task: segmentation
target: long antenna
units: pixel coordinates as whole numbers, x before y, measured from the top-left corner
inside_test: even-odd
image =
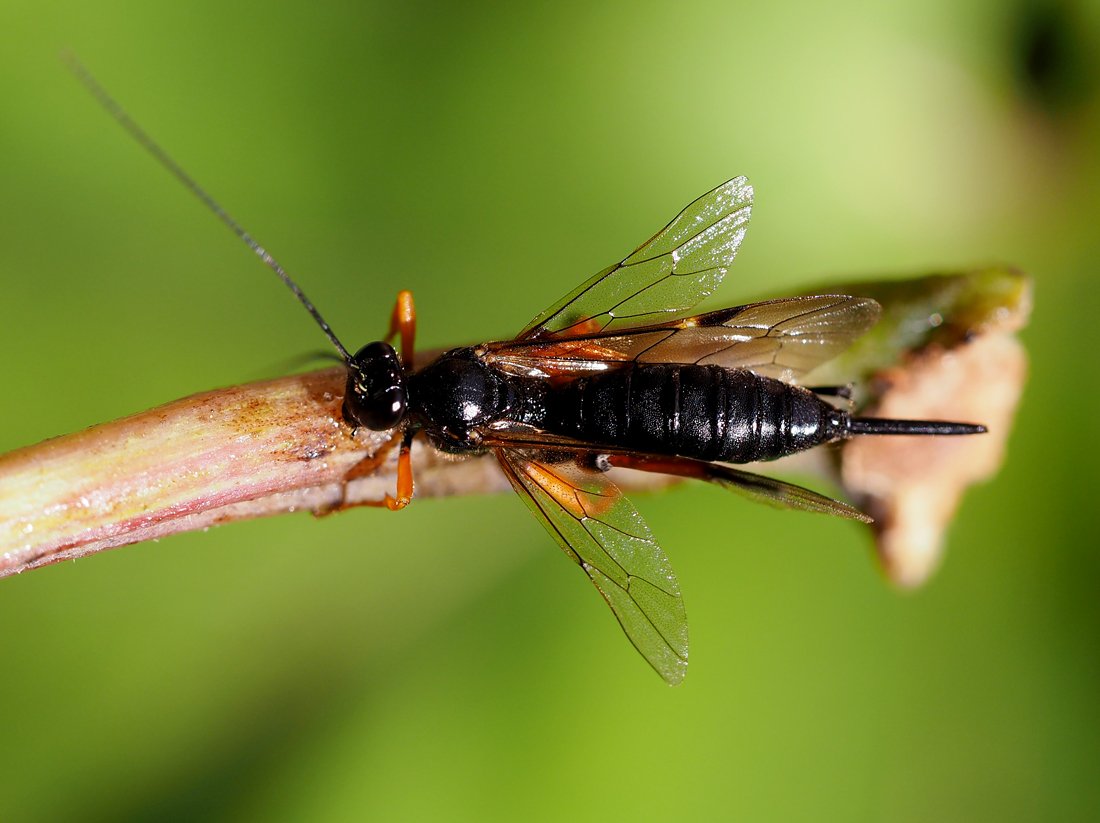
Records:
[[[71,71],[113,119],[127,131],[131,137],[173,175],[235,234],[269,267],[273,270],[298,299],[315,320],[347,363],[353,358],[312,303],[301,289],[268,251],[251,237],[216,201],[143,130],[107,92],[79,60],[69,52],[61,56]]]

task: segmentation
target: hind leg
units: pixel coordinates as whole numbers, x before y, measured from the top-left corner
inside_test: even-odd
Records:
[[[848,400],[852,400],[853,388],[852,384],[846,384],[848,385],[835,386],[806,387],[808,390],[821,397],[839,397]]]

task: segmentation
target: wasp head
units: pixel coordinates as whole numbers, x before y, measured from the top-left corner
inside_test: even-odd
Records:
[[[384,431],[395,427],[405,418],[408,401],[408,392],[405,372],[394,348],[385,342],[374,342],[363,347],[348,362],[348,376],[343,411],[344,418],[351,426],[360,426],[376,431]]]

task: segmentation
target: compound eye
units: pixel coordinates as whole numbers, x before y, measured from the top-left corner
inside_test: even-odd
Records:
[[[376,431],[391,429],[400,423],[405,413],[407,402],[407,396],[403,385],[392,385],[381,390],[373,392],[364,406],[360,415],[362,423],[369,428]]]

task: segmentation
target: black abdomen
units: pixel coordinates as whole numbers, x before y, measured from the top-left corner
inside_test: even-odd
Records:
[[[543,425],[547,430],[598,444],[623,447],[641,452],[677,455],[705,460],[740,463],[772,459],[809,448],[831,438],[839,412],[806,389],[739,369],[705,366],[665,364],[636,364],[627,367],[572,381],[553,390]]]

